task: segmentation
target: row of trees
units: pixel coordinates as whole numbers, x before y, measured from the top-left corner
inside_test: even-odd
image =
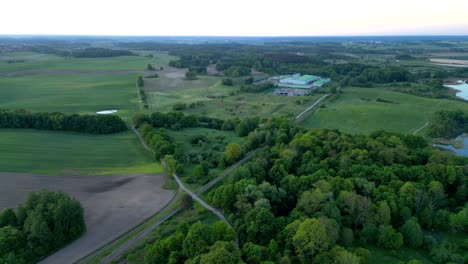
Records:
[[[0,128],[17,128],[30,129],[49,130],[70,131],[95,134],[108,134],[121,132],[127,130],[127,127],[125,123],[119,116],[113,115],[80,115],[76,114],[68,115],[57,112],[45,112],[35,113],[22,109],[18,110],[0,109]]]
[[[165,113],[159,112],[155,112],[149,115],[143,114],[136,115],[133,120],[134,124],[138,127],[146,123],[156,128],[169,128],[174,130],[178,130],[184,128],[188,128],[201,127],[220,130],[229,131],[235,130],[239,136],[243,137],[247,135],[258,127],[260,121],[258,118],[234,119],[223,120],[204,116],[187,115],[182,112],[171,112]],[[187,107],[184,104],[176,106],[176,109],[184,109]]]
[[[137,78],[136,85],[138,90],[139,96],[144,108],[147,109],[149,108],[146,94],[144,88],[144,81],[142,76],[140,76]]]
[[[274,247],[276,254],[254,254],[250,251],[242,251],[242,259],[247,263],[261,263],[267,261],[286,263],[364,263],[369,254],[368,245],[374,245],[391,250],[407,247],[426,251],[435,263],[465,263],[463,249],[436,234],[447,232],[468,233],[468,206],[467,202],[468,184],[468,159],[449,155],[434,149],[421,137],[383,132],[377,132],[367,136],[353,136],[336,131],[322,129],[307,131],[292,125],[285,119],[275,119],[249,135],[243,147],[244,151],[266,145],[251,161],[234,171],[228,183],[210,192],[210,202],[225,212],[238,234],[242,247],[255,248],[255,252],[268,252]]]
[[[78,58],[101,58],[110,57],[127,56],[131,56],[136,55],[131,52],[132,51],[124,50],[116,50],[101,48],[87,48],[85,49],[72,51],[71,56]]]
[[[10,209],[6,209],[0,212],[0,263],[35,263],[52,252],[60,248],[81,236],[85,232],[85,228],[83,209],[78,201],[61,192],[51,192],[45,190],[37,193],[30,193],[25,203],[18,206],[16,210]]]

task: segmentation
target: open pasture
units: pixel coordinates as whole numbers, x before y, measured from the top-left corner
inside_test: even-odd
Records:
[[[165,64],[174,57],[166,54],[153,54],[154,58],[150,58],[143,56],[125,56],[105,58],[66,58],[55,55],[41,54],[30,52],[18,52],[14,53],[0,54],[0,74],[7,74],[24,71],[39,70],[53,70],[57,72],[68,70],[104,71],[119,70],[142,70],[146,69],[146,65],[150,63],[156,65]],[[8,63],[8,60],[17,60],[23,62],[12,63]]]
[[[34,130],[0,129],[0,172],[22,172],[46,174],[84,174],[88,175],[105,174],[150,173],[162,172],[162,169],[143,148],[134,134],[130,132],[108,135],[94,135]]]
[[[161,78],[153,79],[145,79],[145,89],[149,98],[151,111],[171,111],[174,104],[179,103],[184,103],[188,106],[193,103],[200,103],[192,108],[187,108],[184,112],[224,119],[239,117],[237,118],[256,117],[267,118],[271,116],[288,116],[292,117],[300,113],[321,96],[317,94],[301,97],[274,96],[271,91],[262,93],[247,93],[239,92],[239,86],[225,86],[221,84],[222,78],[211,76],[198,76],[198,80],[186,80],[183,78],[185,70],[170,68],[166,69],[162,72],[158,72]]]
[[[432,99],[420,97],[408,94],[400,93],[377,88],[344,88],[338,99],[326,103],[324,108],[319,109],[302,124],[308,128],[327,128],[338,129],[344,132],[356,134],[361,133],[368,134],[377,130],[384,130],[405,133],[412,133],[418,128],[424,125],[427,119],[431,122],[432,114],[439,110],[451,110],[458,109],[468,111],[468,105],[466,102],[444,99]],[[418,134],[422,135],[427,131],[427,127]]]

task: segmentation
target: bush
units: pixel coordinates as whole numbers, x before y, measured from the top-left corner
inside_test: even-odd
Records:
[[[222,80],[222,84],[226,86],[232,86],[233,84],[233,80],[231,78],[227,78]]]
[[[17,220],[14,226],[11,225],[0,227],[0,263],[35,263],[45,256],[69,243],[82,235],[86,229],[83,209],[79,201],[62,192],[54,192],[43,190],[43,191],[29,194],[26,202],[18,207],[15,213]],[[7,261],[13,256],[13,262]]]

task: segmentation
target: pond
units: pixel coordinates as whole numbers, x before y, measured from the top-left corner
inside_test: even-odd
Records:
[[[468,81],[462,82],[464,81],[458,81],[459,84],[455,85],[444,85],[447,87],[458,90],[459,92],[456,93],[456,96],[468,101]]]
[[[434,147],[438,147],[450,150],[456,153],[457,154],[455,155],[468,157],[468,134],[464,134],[457,137],[456,140],[459,141],[457,140],[463,141],[463,147],[461,148],[456,148],[451,145],[445,145],[437,144],[433,144]]]

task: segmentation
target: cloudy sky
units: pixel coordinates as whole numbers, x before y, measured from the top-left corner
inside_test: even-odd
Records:
[[[42,34],[95,35],[161,35],[166,36],[187,35],[218,36],[319,36],[342,35],[412,35],[416,34],[433,35],[468,35],[468,0],[296,0],[181,0],[15,0],[2,0],[0,7],[0,34]]]

